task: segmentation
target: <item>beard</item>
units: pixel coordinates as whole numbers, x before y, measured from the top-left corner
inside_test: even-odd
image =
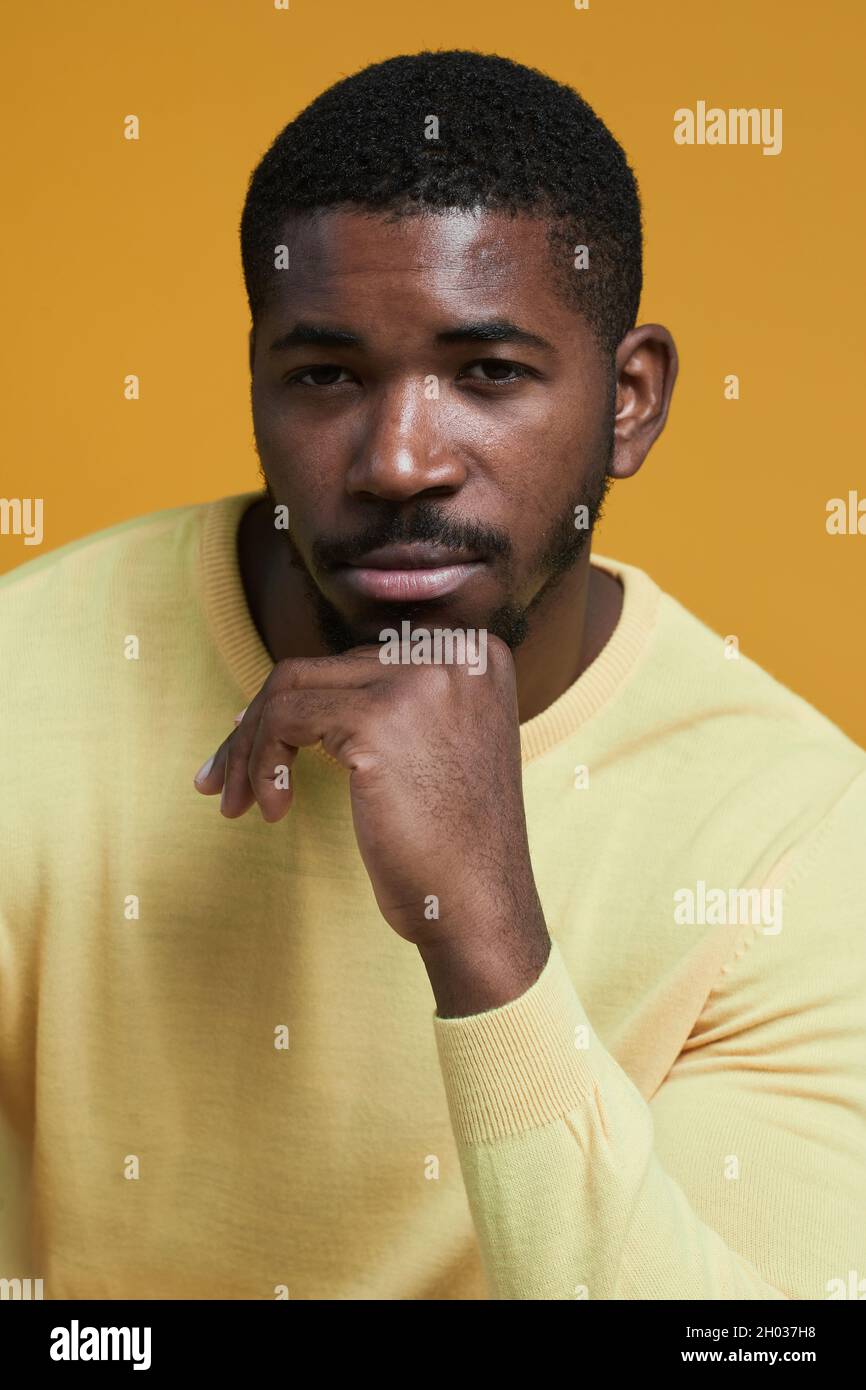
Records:
[[[483,625],[455,614],[448,626],[455,629],[481,626],[506,643],[512,652],[528,637],[533,613],[573,568],[591,541],[612,481],[608,471],[614,448],[612,418],[606,458],[586,476],[575,498],[545,530],[531,572],[546,576],[532,599],[524,605],[511,598],[492,611]],[[511,542],[506,532],[445,518],[436,502],[417,502],[409,519],[393,512],[390,522],[379,522],[349,543],[314,542],[313,561],[326,564],[330,558],[350,559],[387,544],[408,541],[430,541],[497,556],[505,573],[506,589],[511,571]],[[378,603],[375,636],[346,621],[335,606],[321,593],[288,530],[277,533],[288,549],[292,566],[300,572],[322,644],[334,655],[377,640],[379,628],[398,627],[407,620],[424,628],[426,603]],[[272,506],[279,505],[262,470],[266,497]],[[586,524],[578,528],[575,521],[578,506],[585,509]]]

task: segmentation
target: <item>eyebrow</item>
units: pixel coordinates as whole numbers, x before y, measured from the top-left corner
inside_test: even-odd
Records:
[[[479,342],[511,343],[555,351],[552,344],[540,336],[522,328],[508,320],[484,320],[461,324],[437,334],[436,341],[440,343]]]
[[[508,320],[495,319],[462,323],[437,334],[435,341],[440,344],[471,343],[509,343],[555,351],[552,344],[540,336],[522,328]],[[276,339],[270,346],[270,352],[278,352],[300,346],[339,347],[364,348],[365,342],[361,336],[348,330],[300,321],[290,330]]]
[[[360,347],[364,345],[362,337],[349,331],[333,327],[327,327],[299,321],[291,330],[277,338],[270,346],[270,352],[277,352],[298,346],[349,347]]]

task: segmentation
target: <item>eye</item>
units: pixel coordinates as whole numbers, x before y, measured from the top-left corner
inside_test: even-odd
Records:
[[[344,372],[347,379],[351,379],[351,374],[339,366],[330,364],[314,365],[291,375],[287,378],[287,384],[297,384],[315,387],[325,387],[342,384],[339,378]]]
[[[535,374],[528,368],[520,364],[500,358],[482,359],[469,365],[461,375],[475,381],[495,385],[507,385],[523,378],[531,377]],[[482,368],[484,375],[473,375]]]

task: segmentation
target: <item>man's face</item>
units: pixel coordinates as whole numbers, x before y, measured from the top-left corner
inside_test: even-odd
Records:
[[[278,273],[276,295],[256,321],[252,357],[252,407],[257,448],[271,500],[289,508],[289,532],[280,532],[303,571],[325,643],[334,651],[378,639],[380,631],[408,618],[418,626],[487,628],[515,647],[527,633],[532,614],[572,568],[590,537],[577,506],[587,507],[590,528],[603,500],[613,440],[614,399],[610,367],[585,321],[564,299],[550,260],[546,223],[526,216],[455,213],[394,218],[352,210],[294,219],[285,231],[291,265]]]

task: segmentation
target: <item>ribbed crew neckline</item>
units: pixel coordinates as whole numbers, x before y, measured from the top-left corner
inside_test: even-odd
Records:
[[[623,602],[616,628],[600,653],[572,685],[538,715],[519,726],[523,764],[535,759],[572,735],[582,724],[601,711],[629,676],[650,639],[657,620],[661,590],[644,570],[593,552],[590,563],[620,579],[623,589]],[[259,635],[248,606],[240,570],[237,541],[239,524],[246,509],[263,495],[258,491],[228,496],[203,504],[200,559],[203,600],[211,633],[224,660],[247,702],[256,695],[275,664]],[[316,750],[331,763],[335,761],[318,746]]]

